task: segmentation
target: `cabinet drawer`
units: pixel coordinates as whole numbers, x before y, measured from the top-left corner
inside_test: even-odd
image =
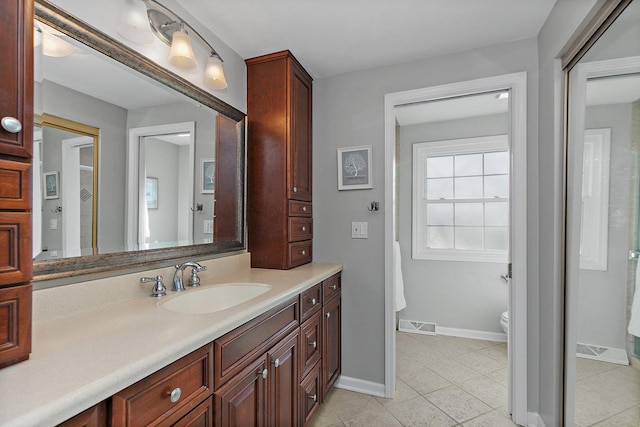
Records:
[[[303,379],[300,385],[300,410],[302,421],[301,425],[307,426],[315,414],[319,409],[322,396],[321,395],[322,385],[320,363],[316,363],[309,374]]]
[[[210,397],[188,413],[188,414],[176,423],[171,426],[173,427],[189,427],[212,426],[214,425],[213,416],[213,397]]]
[[[288,220],[288,233],[289,241],[292,242],[298,241],[307,240],[311,239],[313,235],[313,221],[311,218],[291,217]]]
[[[293,200],[289,200],[288,205],[288,216],[293,217],[293,216],[298,217],[312,217],[312,203]]]
[[[300,294],[300,311],[301,309],[300,321],[302,322],[306,321],[309,317],[319,310],[321,306],[321,300],[322,290],[321,283],[316,285]]]
[[[311,239],[306,241],[294,242],[288,244],[288,258],[287,267],[291,268],[295,267],[311,262],[312,258],[312,243]]]
[[[68,420],[58,425],[58,427],[108,427],[107,401],[103,401]]]
[[[32,277],[31,231],[31,214],[26,212],[0,212],[0,286],[30,281]]]
[[[262,353],[274,344],[282,337],[289,333],[299,326],[299,317],[298,296],[274,308],[219,338],[214,341],[215,355],[215,366],[214,373],[216,389],[226,382],[250,363],[258,355]]]
[[[326,279],[322,282],[323,290],[323,305],[328,301],[335,296],[340,294],[341,288],[341,274],[337,272],[337,274]]]
[[[32,320],[31,315],[32,287],[30,283],[26,285],[0,288],[0,368],[28,359],[31,348],[31,330]]]
[[[301,346],[300,353],[301,357],[300,370],[300,377],[302,378],[307,375],[314,365],[321,359],[323,342],[322,337],[322,314],[319,310],[318,312],[301,325]]]
[[[30,183],[31,173],[31,165],[26,163],[11,161],[0,159],[0,205],[3,209],[30,210],[31,194],[31,187]]]
[[[131,426],[170,425],[181,419],[192,409],[213,393],[212,363],[213,353],[211,345],[207,345],[116,394],[112,398],[112,425],[123,426]]]

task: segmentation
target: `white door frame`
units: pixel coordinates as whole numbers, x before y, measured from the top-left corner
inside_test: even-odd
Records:
[[[566,240],[565,261],[566,265],[565,284],[565,352],[564,356],[565,370],[564,393],[565,421],[566,425],[574,425],[576,369],[576,361],[575,350],[577,345],[578,319],[578,298],[579,286],[578,279],[580,263],[581,201],[583,154],[583,145],[585,137],[585,124],[587,79],[614,76],[636,73],[640,73],[640,56],[626,58],[579,63],[569,72],[569,92],[568,143],[567,149],[566,196]]]
[[[387,213],[385,217],[385,397],[393,397],[396,382],[394,289],[393,284],[393,243],[395,239],[395,219],[394,200],[396,127],[394,107],[406,104],[510,89],[509,130],[511,147],[510,226],[510,261],[513,265],[509,299],[510,320],[509,335],[509,407],[514,421],[521,425],[527,425],[528,418],[527,397],[527,179],[527,155],[526,104],[527,76],[525,72],[511,74],[414,90],[385,94],[385,203]]]
[[[144,177],[139,173],[141,157],[140,152],[140,141],[142,137],[181,133],[189,133],[189,169],[187,173],[191,180],[191,184],[188,189],[188,196],[187,207],[193,207],[195,176],[195,122],[185,122],[134,128],[129,129],[127,163],[127,187],[126,208],[127,218],[125,230],[125,238],[128,250],[139,250],[139,212],[147,205],[144,196]],[[189,234],[193,239],[193,215],[188,215],[188,226]]]

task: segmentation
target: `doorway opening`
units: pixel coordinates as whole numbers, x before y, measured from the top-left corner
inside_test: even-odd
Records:
[[[406,258],[429,258],[448,262],[461,255],[477,259],[492,259],[501,270],[503,278],[510,282],[507,299],[510,317],[508,338],[509,408],[515,422],[523,425],[527,423],[526,286],[526,194],[526,72],[391,94],[385,96],[385,202],[392,212],[385,220],[385,396],[393,397],[396,380],[396,348],[395,344],[396,322],[396,290],[394,278],[398,272],[394,260],[395,241],[409,238],[411,242],[404,242]],[[431,163],[432,168],[426,167],[425,176],[418,176],[418,191],[401,192],[398,170],[405,170],[400,163],[408,157],[396,148],[403,135],[398,126],[398,112],[403,109],[408,111],[425,106],[441,113],[440,103],[456,103],[465,98],[484,101],[495,100],[498,94],[508,94],[503,130],[488,131],[483,137],[493,136],[493,141],[484,140],[479,152],[474,150],[470,135],[441,134],[441,143],[431,154],[428,147],[421,155],[419,144],[414,144],[412,170],[414,176],[422,165]],[[413,207],[413,228],[400,233],[398,223],[407,224],[400,211],[400,202],[408,197]],[[500,146],[501,133],[506,140],[507,150]],[[422,207],[425,213],[422,223],[418,218]],[[459,115],[461,109],[455,107],[450,109]],[[496,339],[500,333],[483,337]],[[507,180],[507,190],[499,186]],[[499,325],[500,317],[496,316],[494,325]],[[461,332],[449,329],[450,335]],[[490,165],[497,165],[500,170],[492,169]],[[504,158],[509,164],[504,170]],[[456,183],[459,191],[456,198]]]

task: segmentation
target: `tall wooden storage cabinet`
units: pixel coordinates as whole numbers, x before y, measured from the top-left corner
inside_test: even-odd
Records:
[[[31,242],[31,153],[33,130],[33,0],[9,0],[3,6],[0,21],[2,32],[3,48],[0,54],[0,115],[2,122],[0,129],[0,368],[28,359],[31,349],[31,293],[32,265]]]
[[[252,267],[262,268],[289,269],[312,261],[312,239],[313,233],[312,210],[312,78],[288,50],[246,60],[247,70],[247,157],[248,193],[247,197],[248,215],[248,248],[251,253]]]

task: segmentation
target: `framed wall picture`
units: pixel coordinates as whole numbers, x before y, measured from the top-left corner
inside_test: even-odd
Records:
[[[208,193],[215,193],[215,159],[209,158],[205,159],[201,159],[201,193],[205,194]]]
[[[59,199],[59,172],[54,171],[52,172],[46,172],[43,174],[44,188],[44,199]]]
[[[159,186],[158,178],[152,177],[146,177],[146,183],[145,192],[147,207],[147,209],[158,209],[158,184]]]
[[[372,145],[362,146],[343,148],[337,149],[338,171],[338,190],[346,190],[369,189],[373,188],[372,183],[372,166],[371,162],[372,156]]]

